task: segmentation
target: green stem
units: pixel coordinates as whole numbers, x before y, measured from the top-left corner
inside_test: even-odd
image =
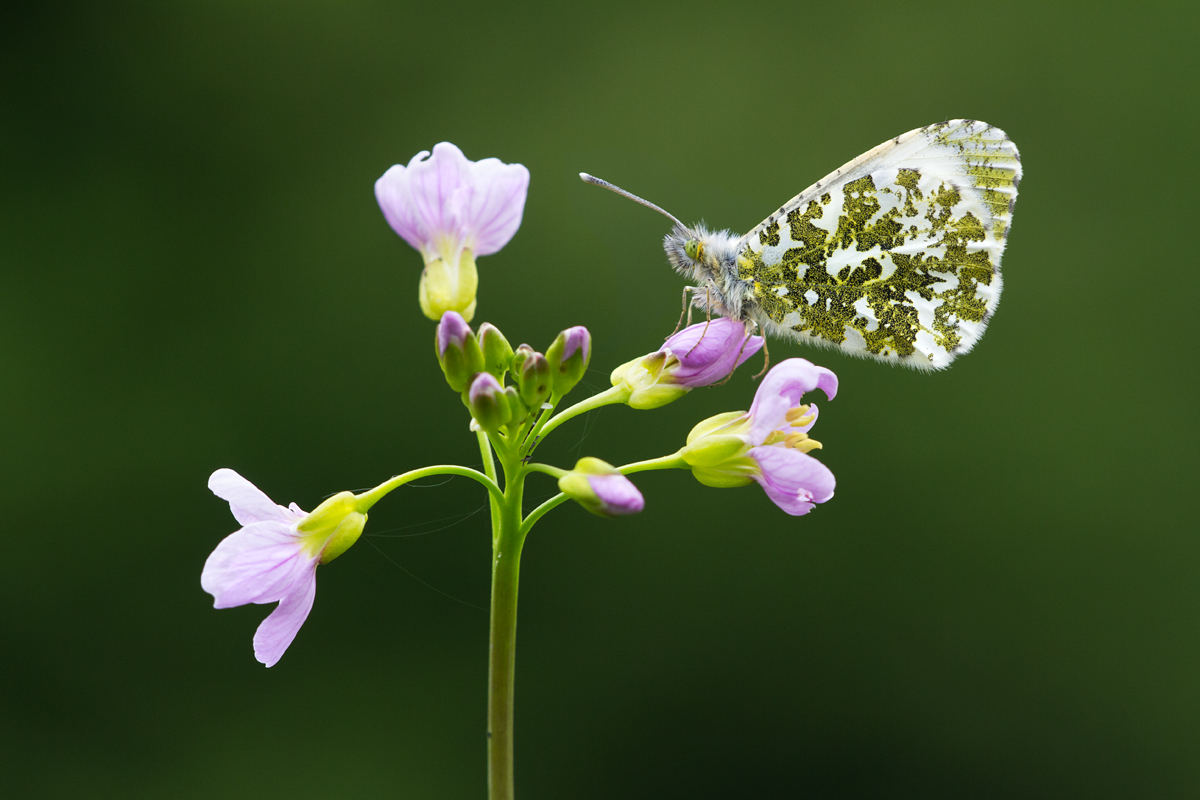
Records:
[[[555,478],[561,478],[568,474],[569,471],[546,464],[536,462],[528,464],[525,468],[525,472],[537,472],[545,474]]]
[[[556,495],[544,502],[532,511],[525,520],[522,526],[522,536],[527,535],[529,531],[540,519],[543,516],[551,510],[569,499],[565,493],[561,493]]]
[[[622,385],[612,387],[598,394],[577,403],[565,409],[547,422],[540,430],[535,429],[535,433],[544,438],[560,425],[569,420],[586,412],[606,405],[625,402],[630,394],[629,388]]]
[[[469,477],[477,481],[486,487],[494,500],[505,496],[493,479],[477,470],[455,465],[436,465],[403,473],[356,497],[359,512],[364,513],[391,491],[409,482],[434,475],[445,474]]]
[[[618,468],[621,473],[626,475],[644,471],[678,468],[688,468],[689,466],[682,457],[683,449],[673,454],[654,459],[645,460],[624,465]]]
[[[523,440],[524,444],[524,454],[531,453],[541,433],[542,429],[552,416],[554,409],[553,400],[548,408],[543,409],[536,422]]]
[[[513,769],[513,726],[517,608],[520,557],[524,538],[522,527],[523,466],[519,459],[501,458],[505,476],[505,491],[500,505],[499,532],[494,541],[493,552],[490,626],[488,721],[488,780],[490,800],[511,800],[514,796]]]
[[[493,483],[497,483],[497,475],[492,446],[486,432],[478,429],[477,434],[485,473]],[[489,500],[492,528],[492,538],[494,543],[498,535],[500,521],[499,512],[499,503],[497,497],[489,492]]]

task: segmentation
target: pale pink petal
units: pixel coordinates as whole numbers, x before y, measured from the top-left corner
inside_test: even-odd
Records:
[[[276,504],[259,489],[232,469],[223,468],[215,471],[210,477],[208,486],[215,495],[228,502],[235,519],[244,526],[257,522],[270,520],[292,522],[295,518],[288,510]]]
[[[463,197],[464,207],[461,212],[464,230],[471,235],[475,254],[479,256],[492,254],[503,248],[512,238],[521,224],[529,181],[529,171],[521,164],[506,165],[493,157],[474,163],[471,173],[471,191]]]
[[[277,522],[269,521],[250,525],[226,537],[207,559],[201,577],[201,588],[214,596],[214,608],[227,608],[245,604],[274,602],[289,592],[291,587],[309,567],[314,558],[306,554],[293,527]]]
[[[313,606],[315,595],[315,558],[312,569],[305,573],[305,577],[294,585],[292,591],[281,600],[279,604],[258,628],[253,639],[255,657],[268,668],[278,662],[306,620]]]
[[[459,148],[450,143],[443,142],[434,146],[432,156],[427,160],[410,162],[408,180],[408,202],[412,204],[420,233],[427,247],[432,246],[439,237],[449,237],[458,241],[462,239],[461,218],[457,213],[452,202],[459,189],[468,185],[470,164]]]
[[[399,235],[411,246],[419,251],[427,244],[416,216],[416,211],[409,199],[406,170],[403,165],[395,165],[389,169],[375,183],[376,198],[385,219],[395,232]],[[428,151],[423,151],[414,157],[414,161],[428,155]]]
[[[529,179],[528,170],[520,164],[507,165],[493,157],[472,163],[454,144],[443,142],[434,146],[432,154],[423,150],[405,166],[395,164],[375,184],[376,198],[389,225],[413,247],[426,255],[454,259],[464,246],[472,247],[475,255],[488,255],[501,249],[513,236],[521,223]]]
[[[770,370],[757,391],[750,410],[751,426],[748,436],[751,443],[760,444],[774,431],[786,425],[786,413],[798,405],[804,394],[820,387],[831,400],[837,393],[837,379],[833,372],[801,358],[792,358],[782,362]]]
[[[832,498],[836,481],[831,471],[820,461],[795,449],[778,446],[761,446],[750,449],[748,455],[758,463],[761,473],[754,478],[762,486],[769,498],[785,512],[792,515],[803,515],[812,509],[815,503],[822,503]]]

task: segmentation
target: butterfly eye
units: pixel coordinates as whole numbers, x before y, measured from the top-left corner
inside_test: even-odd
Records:
[[[700,242],[694,239],[688,239],[684,245],[684,249],[687,256],[693,260],[699,260],[702,252],[702,246]]]

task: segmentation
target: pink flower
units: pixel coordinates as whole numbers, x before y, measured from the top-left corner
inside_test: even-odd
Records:
[[[760,336],[748,336],[743,323],[724,317],[719,317],[708,322],[691,325],[667,339],[662,349],[675,356],[675,361],[664,368],[662,380],[692,388],[710,385],[726,378],[738,367],[762,348],[765,340]]]
[[[694,388],[710,385],[726,378],[739,366],[763,347],[764,339],[759,336],[748,336],[744,324],[724,317],[692,325],[668,338],[660,350],[622,365],[611,374],[612,386],[624,386],[629,393],[628,404],[637,409],[655,408],[676,400]]]
[[[830,370],[816,366],[804,359],[794,358],[785,361],[770,370],[760,386],[749,412],[732,412],[715,416],[697,425],[690,434],[681,455],[699,481],[707,485],[724,488],[758,482],[771,500],[788,514],[802,515],[834,496],[835,480],[830,470],[807,453],[822,446],[807,436],[819,414],[815,405],[800,405],[804,393],[820,388],[830,400],[837,394],[837,378]]]
[[[367,516],[358,512],[354,495],[346,491],[330,498],[309,515],[293,503],[287,509],[274,503],[255,486],[231,469],[219,469],[209,478],[209,490],[229,503],[232,513],[243,527],[222,540],[206,561],[201,578],[201,587],[213,596],[215,609],[251,604],[280,603],[258,628],[253,640],[256,658],[268,667],[278,662],[309,615],[315,598],[315,574],[318,564],[327,563],[353,544],[361,532]]]
[[[419,152],[407,165],[393,165],[375,184],[376,197],[383,214],[394,231],[421,253],[425,262],[419,297],[424,314],[437,321],[448,310],[459,311],[468,322],[474,314],[477,279],[475,257],[497,252],[509,242],[521,224],[529,179],[528,169],[519,164],[506,165],[494,157],[472,163],[455,145],[443,142],[434,146],[432,156],[426,151]]]

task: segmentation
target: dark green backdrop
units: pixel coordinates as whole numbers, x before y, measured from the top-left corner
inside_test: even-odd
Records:
[[[1006,129],[1021,148],[1025,165],[999,312],[978,348],[944,374],[924,375],[778,343],[773,355],[804,355],[838,372],[842,394],[822,408],[819,455],[838,476],[837,498],[800,520],[785,516],[756,489],[707,490],[682,471],[639,476],[648,507],[638,518],[605,522],[564,506],[536,530],[525,551],[518,667],[517,779],[522,798],[933,797],[1195,797],[1200,790],[1200,543],[1195,522],[1196,258],[1197,6],[1031,3],[625,4],[619,7],[283,2],[9,6],[0,25],[0,505],[0,790],[6,797],[191,798],[293,797],[483,798],[489,542],[484,514],[442,527],[484,503],[479,488],[462,482],[400,491],[373,512],[366,540],[322,573],[315,611],[278,668],[256,664],[249,640],[266,607],[213,611],[198,582],[205,556],[236,523],[204,483],[215,467],[234,467],[280,501],[304,505],[426,463],[478,461],[463,409],[443,384],[415,298],[420,261],[383,223],[371,186],[385,169],[442,140],[531,169],[525,224],[504,251],[481,261],[480,320],[542,348],[560,328],[583,323],[594,333],[593,386],[615,365],[655,347],[675,323],[682,283],[664,264],[659,216],[578,181],[582,169],[617,182],[687,219],[745,231],[811,181],[891,136],[947,117],[978,117]],[[565,466],[584,453],[617,463],[674,451],[696,420],[750,403],[750,372],[652,413],[613,407],[563,429],[540,455]]]

